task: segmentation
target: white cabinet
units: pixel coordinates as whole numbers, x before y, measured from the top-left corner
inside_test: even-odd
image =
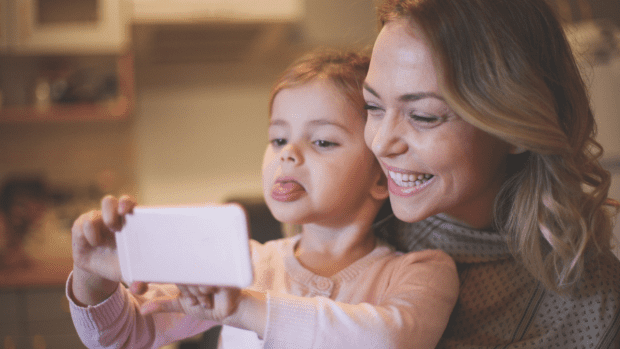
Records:
[[[129,39],[128,30],[132,13],[132,6],[130,0],[0,0],[1,4],[7,8],[2,11],[7,19],[2,21],[3,25],[7,27],[2,37],[4,41],[3,51],[16,54],[65,54],[88,53],[110,53],[123,51]]]
[[[41,287],[9,289],[0,289],[0,342],[0,348],[22,349],[37,349],[41,348],[52,349],[85,349],[77,334],[70,315],[68,305],[63,286],[53,287]]]
[[[251,21],[294,22],[300,20],[304,14],[305,6],[305,0],[183,0],[134,0],[134,22],[148,23],[190,21]]]

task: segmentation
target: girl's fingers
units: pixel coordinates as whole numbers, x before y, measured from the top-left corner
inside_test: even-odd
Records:
[[[145,293],[148,289],[148,283],[142,282],[134,282],[130,285],[129,289],[131,293],[137,295],[141,295]]]
[[[151,300],[144,303],[140,308],[140,313],[146,315],[156,313],[183,312],[185,312],[180,302],[178,297],[165,297]]]
[[[199,285],[198,287],[198,291],[203,294],[212,294],[218,291],[218,287],[212,286]]]
[[[181,295],[185,297],[187,297],[191,296],[191,293],[189,291],[187,286],[185,285],[179,284],[177,285],[176,285],[179,290]]]
[[[186,299],[191,306],[199,304],[199,301],[197,297],[191,292],[190,291],[191,286],[183,285],[177,285],[178,290],[179,289],[180,293],[180,297]]]
[[[209,294],[207,295],[203,295],[198,297],[198,301],[201,305],[204,308],[208,309],[212,309],[213,307],[213,296]]]
[[[119,199],[118,210],[118,214],[122,216],[132,212],[134,208],[137,204],[136,200],[132,197],[128,195],[122,195]]]
[[[193,306],[199,304],[205,308],[212,309],[213,305],[213,293],[217,292],[218,287],[199,285],[185,285],[179,284],[177,286],[182,296],[188,299],[189,305]]]
[[[101,204],[102,216],[104,224],[108,227],[113,231],[117,231],[121,230],[122,226],[122,218],[118,211],[118,206],[119,204],[118,199],[110,195],[106,195],[102,200]]]
[[[98,246],[103,242],[102,229],[104,229],[103,222],[101,217],[101,213],[97,211],[91,211],[79,217],[80,222],[77,225],[84,237],[91,246]]]

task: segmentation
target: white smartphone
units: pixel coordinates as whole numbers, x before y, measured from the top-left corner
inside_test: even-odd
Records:
[[[141,206],[135,207],[132,214],[126,215],[123,228],[115,236],[123,280],[127,283],[135,281],[149,282],[247,287],[252,283],[253,277],[249,246],[249,230],[246,212],[240,205],[232,203],[185,207],[151,207]]]

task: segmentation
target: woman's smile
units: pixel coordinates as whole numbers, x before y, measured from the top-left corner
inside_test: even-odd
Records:
[[[388,189],[392,194],[403,197],[414,195],[422,190],[432,183],[435,176],[433,174],[408,171],[389,166],[384,163],[382,164],[386,171],[386,175],[388,179]]]

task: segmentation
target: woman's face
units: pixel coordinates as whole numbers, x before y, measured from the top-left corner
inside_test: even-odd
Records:
[[[493,202],[505,178],[505,163],[509,148],[508,144],[471,125],[455,114],[441,96],[430,50],[423,40],[421,32],[405,20],[396,20],[385,25],[377,38],[364,88],[364,97],[367,103],[368,117],[365,129],[365,140],[379,161],[388,178],[391,204],[397,217],[403,221],[414,222],[442,212],[477,228],[489,227],[491,223]]]

